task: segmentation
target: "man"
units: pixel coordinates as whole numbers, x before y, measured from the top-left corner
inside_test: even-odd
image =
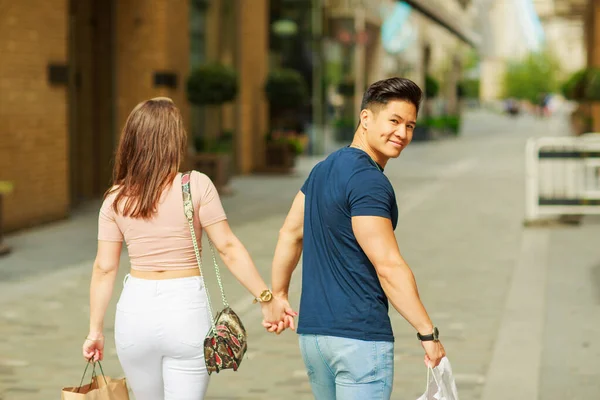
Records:
[[[273,261],[272,282],[274,295],[286,301],[291,277],[303,251],[302,289],[298,327],[301,351],[316,400],[390,399],[393,380],[393,334],[388,313],[388,299],[399,313],[414,327],[425,351],[425,362],[434,368],[446,354],[435,329],[421,301],[412,272],[400,254],[394,233],[398,217],[398,210],[392,185],[383,172],[389,159],[398,157],[411,140],[422,95],[420,88],[408,79],[393,78],[373,83],[364,94],[360,119],[352,144],[337,151],[315,166],[294,201],[280,233]],[[271,326],[265,323],[266,329],[280,333],[288,324],[293,328],[293,317],[288,316],[285,323]]]

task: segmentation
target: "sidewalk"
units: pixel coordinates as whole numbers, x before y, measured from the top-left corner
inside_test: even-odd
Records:
[[[595,249],[600,226],[597,220],[588,219],[579,227],[523,229],[524,191],[524,143],[529,136],[559,134],[565,129],[562,119],[538,120],[527,117],[512,120],[482,112],[469,113],[463,137],[436,142],[411,144],[399,160],[391,161],[386,171],[395,188],[401,217],[396,232],[401,251],[414,271],[423,300],[434,322],[438,325],[457,380],[461,400],[487,399],[547,400],[596,398],[600,391],[599,368],[595,356],[600,355],[600,344],[592,339],[600,335],[600,256]],[[78,383],[83,367],[79,349],[87,327],[89,272],[95,249],[95,208],[69,221],[7,238],[14,250],[12,258],[0,259],[0,400],[25,400],[57,397],[61,387]],[[259,311],[227,271],[223,274],[233,308],[241,315],[249,332],[250,349],[238,373],[227,371],[212,378],[207,399],[217,400],[252,399],[312,399],[294,332],[276,336],[262,333]],[[279,230],[292,199],[315,160],[303,160],[296,177],[238,177],[233,183],[236,194],[223,200],[234,230],[251,253],[263,276],[268,277],[271,259]],[[393,309],[390,313],[396,337],[394,399],[414,400],[424,391],[426,372],[422,362],[423,354],[412,329]],[[121,375],[112,338],[115,295],[106,320],[107,345],[105,371],[114,376]],[[297,306],[300,288],[300,267],[292,280],[291,302]],[[212,274],[207,273],[210,291],[217,291]],[[122,278],[129,266],[124,262],[120,274]]]

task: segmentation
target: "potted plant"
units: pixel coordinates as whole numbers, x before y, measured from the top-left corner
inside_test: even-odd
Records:
[[[571,124],[574,135],[578,135],[593,131],[600,131],[600,69],[596,68],[587,68],[574,73],[562,84],[561,91],[566,99],[579,102],[578,106],[571,114]]]
[[[584,99],[585,95],[585,89],[587,82],[588,70],[581,70],[572,74],[563,84],[561,88],[562,94],[569,100],[580,101]]]
[[[432,76],[428,74],[426,75],[425,84],[425,92],[426,98],[430,99],[435,98],[438,94],[440,89],[440,85],[438,81]]]
[[[268,162],[267,167],[267,172],[283,173],[287,173],[294,168],[296,157],[304,152],[305,146],[302,134],[298,134],[294,131],[271,131],[266,136],[266,158]]]
[[[336,141],[341,142],[351,142],[353,139],[356,129],[357,129],[358,121],[355,121],[353,118],[341,117],[334,121],[333,125],[335,130],[335,135]]]
[[[427,74],[425,78],[425,98],[422,115],[419,122],[414,130],[412,140],[416,142],[421,141],[426,141],[431,139],[433,135],[430,129],[434,129],[437,127],[436,122],[431,116],[431,99],[437,97],[440,89],[440,84],[432,75]]]
[[[305,105],[308,97],[308,88],[304,77],[298,72],[292,69],[279,69],[271,72],[268,77],[265,86],[265,93],[270,105],[270,112],[271,130],[266,136],[265,164],[267,171],[287,173],[294,167],[296,156],[303,151],[303,144],[306,135],[302,131],[297,115],[299,110]]]
[[[222,132],[222,105],[235,99],[238,89],[237,74],[233,68],[217,63],[207,63],[193,69],[187,81],[187,96],[190,103],[196,106],[203,107],[208,118],[208,123],[204,132],[193,132],[193,139],[195,154],[190,157],[193,168],[204,173],[211,178],[218,190],[226,189],[232,175],[232,160],[231,153],[233,146],[233,133]]]
[[[449,133],[454,136],[458,136],[460,131],[461,122],[461,118],[460,115],[446,115],[444,118],[446,128]]]
[[[345,78],[338,84],[337,89],[337,91],[340,95],[344,97],[344,98],[353,97],[355,93],[355,84],[354,79],[350,76],[349,76]]]

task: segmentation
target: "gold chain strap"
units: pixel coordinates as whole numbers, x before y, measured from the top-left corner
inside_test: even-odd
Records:
[[[184,211],[190,231],[195,254],[199,270],[202,276],[204,277],[204,273],[202,271],[202,257],[197,243],[197,239],[193,222],[194,209],[191,194],[190,182],[191,176],[191,172],[187,172],[182,175],[182,192],[184,207]],[[212,241],[208,238],[209,245],[211,252],[218,284],[220,289],[224,308],[229,307],[225,294],[221,278],[220,271],[217,261]],[[212,306],[208,289],[205,281],[205,290],[207,298],[209,311],[213,333],[215,335],[217,331],[212,310]],[[188,182],[183,183],[184,179]]]

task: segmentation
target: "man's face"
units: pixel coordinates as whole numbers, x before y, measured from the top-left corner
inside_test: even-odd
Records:
[[[405,147],[411,142],[417,118],[417,109],[413,104],[402,100],[394,100],[374,111],[368,110],[363,110],[361,117],[362,123],[366,125],[367,135],[367,141],[370,147],[384,156],[388,158],[397,158]]]

